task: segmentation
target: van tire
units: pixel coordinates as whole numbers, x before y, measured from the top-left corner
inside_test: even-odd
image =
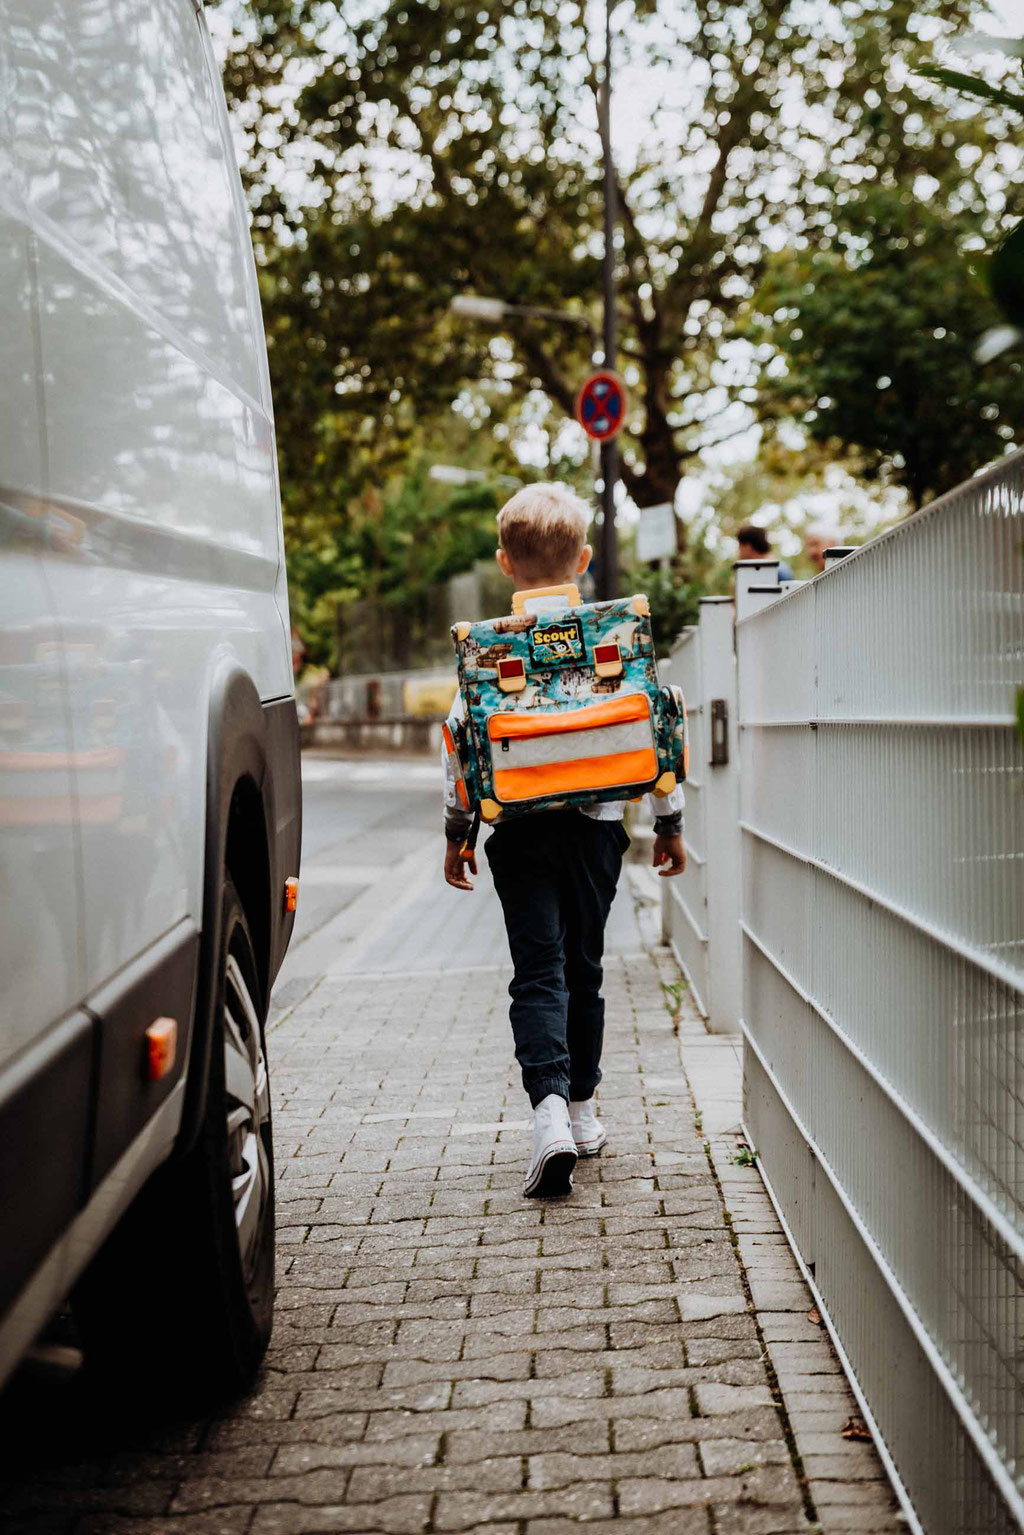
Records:
[[[81,1279],[72,1298],[89,1376],[105,1394],[128,1392],[161,1405],[192,1406],[244,1390],[253,1381],[271,1336],[274,1287],[274,1194],[272,1134],[264,1032],[266,1007],[259,981],[260,970],[245,913],[230,876],[224,876],[220,952],[214,975],[217,989],[204,1117],[193,1149],[155,1172]]]

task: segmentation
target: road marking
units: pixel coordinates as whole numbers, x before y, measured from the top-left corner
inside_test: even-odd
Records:
[[[436,878],[438,857],[436,839],[431,837],[423,847],[405,859],[362,896],[358,897],[336,921],[321,931],[324,938],[344,939],[346,927],[358,934],[345,944],[344,952],[324,966],[326,977],[353,973],[359,959],[380,940],[393,931],[402,913],[423,895]],[[330,932],[337,926],[336,935]]]
[[[325,886],[336,884],[359,884],[368,885],[377,881],[381,875],[381,865],[363,865],[329,866],[303,864],[300,882],[300,887]]]
[[[422,968],[403,970],[360,970],[355,977],[361,982],[372,981],[428,980],[433,977],[445,977],[454,982],[461,976],[479,974],[503,975],[511,971],[511,960],[499,964],[468,966],[458,965],[456,969],[451,965],[433,969]],[[610,955],[611,960],[619,957]]]
[[[526,1119],[482,1123],[458,1121],[452,1109],[440,1109],[405,1113],[385,1113],[365,1115],[359,1123],[366,1125],[388,1122],[418,1120],[442,1120],[447,1122],[451,1136],[456,1137],[529,1129],[533,1121]]]
[[[313,759],[303,755],[301,769],[303,782],[311,784],[350,784],[361,785],[393,782],[442,785],[443,777],[440,760],[418,761],[401,760],[391,761],[374,760],[369,762],[331,759]]]
[[[439,1110],[415,1111],[407,1113],[398,1112],[371,1114],[364,1116],[361,1121],[362,1124],[371,1124],[398,1121],[426,1119],[442,1119],[452,1123],[456,1110],[449,1108],[437,1109]]]
[[[461,1136],[508,1131],[519,1131],[531,1128],[532,1120],[525,1119],[476,1124],[470,1123],[466,1124],[452,1123],[451,1136]]]

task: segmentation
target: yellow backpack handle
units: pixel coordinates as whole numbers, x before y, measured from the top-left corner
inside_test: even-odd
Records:
[[[579,589],[575,583],[570,584],[534,589],[523,592],[515,592],[512,597],[512,614],[521,614],[529,610],[530,599],[564,596],[566,607],[577,606],[581,604]]]

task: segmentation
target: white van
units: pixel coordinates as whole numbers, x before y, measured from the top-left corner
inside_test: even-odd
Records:
[[[70,1294],[87,1355],[105,1379],[167,1390],[183,1380],[232,1388],[251,1378],[270,1334],[273,1287],[273,1160],[263,1024],[269,992],[290,937],[300,832],[299,756],[271,401],[255,271],[220,81],[198,0],[0,0],[0,966],[0,1381]]]

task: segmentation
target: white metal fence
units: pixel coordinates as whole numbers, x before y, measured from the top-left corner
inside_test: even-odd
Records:
[[[1014,692],[1024,684],[1024,453],[951,494],[815,580],[741,619],[736,628],[739,688],[745,1122],[764,1174],[921,1529],[932,1535],[1002,1534],[1024,1525],[1024,754],[1014,722]],[[712,869],[717,849],[704,845],[702,878]]]
[[[734,1032],[740,1025],[740,931],[739,927],[740,853],[736,711],[736,673],[733,639],[733,608],[729,598],[702,599],[698,624],[685,630],[667,663],[660,667],[662,680],[682,687],[687,703],[691,759],[685,787],[686,873],[663,883],[663,933],[685,973],[698,1006],[713,1032]]]

